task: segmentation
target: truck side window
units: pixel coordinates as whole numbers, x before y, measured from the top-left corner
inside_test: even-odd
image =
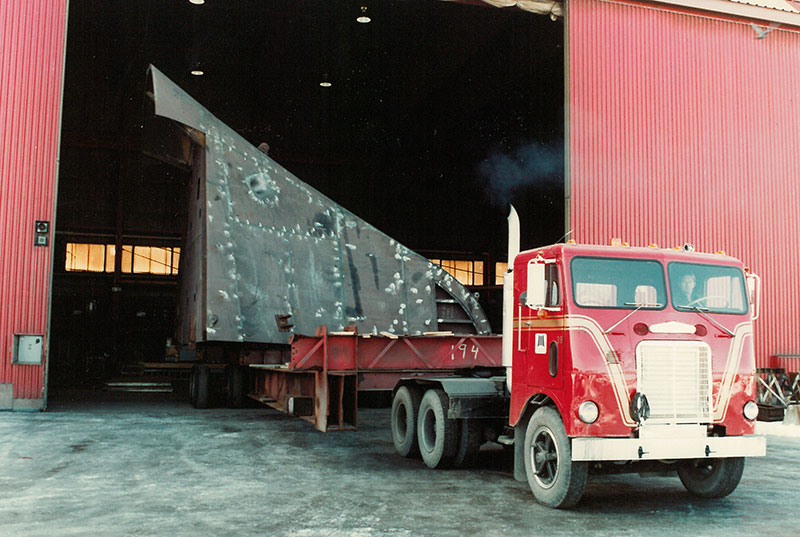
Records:
[[[545,270],[547,285],[547,293],[545,307],[553,307],[560,306],[561,302],[561,297],[557,265],[555,263],[546,265],[546,272]]]

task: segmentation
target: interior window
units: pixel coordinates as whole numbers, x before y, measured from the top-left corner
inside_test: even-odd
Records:
[[[614,307],[617,303],[617,286],[612,284],[577,282],[576,287],[575,298],[577,303],[587,306],[593,306]]]

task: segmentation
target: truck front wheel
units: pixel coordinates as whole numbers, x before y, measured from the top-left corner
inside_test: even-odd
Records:
[[[425,464],[431,468],[442,468],[451,466],[455,457],[458,444],[458,424],[456,420],[447,418],[448,402],[447,397],[442,389],[429,389],[424,394],[421,401],[417,423],[417,434],[420,453]]]
[[[527,427],[524,445],[525,470],[530,487],[537,501],[549,507],[558,508],[568,508],[577,504],[584,492],[588,473],[587,462],[572,462],[571,457],[571,446],[562,421],[557,411],[551,407],[541,407],[533,413]]]
[[[417,416],[419,411],[421,396],[418,390],[412,387],[402,386],[396,391],[392,402],[391,419],[391,426],[393,442],[397,452],[403,457],[414,457],[419,455],[416,432],[417,424]]]
[[[691,494],[705,498],[720,498],[728,495],[734,491],[741,479],[744,467],[744,457],[735,457],[733,458],[699,459],[684,462],[678,468],[678,476],[685,487]]]

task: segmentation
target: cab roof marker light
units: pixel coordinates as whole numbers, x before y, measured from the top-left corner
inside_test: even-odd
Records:
[[[611,239],[610,237],[609,245],[612,246],[622,246],[622,241],[620,238],[616,237],[612,237]]]
[[[659,247],[657,243],[651,243],[647,246],[650,248],[658,249]]]
[[[726,251],[724,250],[718,250],[716,253],[719,255],[727,255]]]

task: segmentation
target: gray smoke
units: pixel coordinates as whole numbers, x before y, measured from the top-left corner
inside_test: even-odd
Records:
[[[491,203],[504,205],[510,202],[514,192],[522,188],[537,185],[543,186],[563,183],[564,159],[563,144],[546,145],[535,142],[530,142],[517,148],[509,153],[495,152],[479,164],[479,172],[485,189]]]

